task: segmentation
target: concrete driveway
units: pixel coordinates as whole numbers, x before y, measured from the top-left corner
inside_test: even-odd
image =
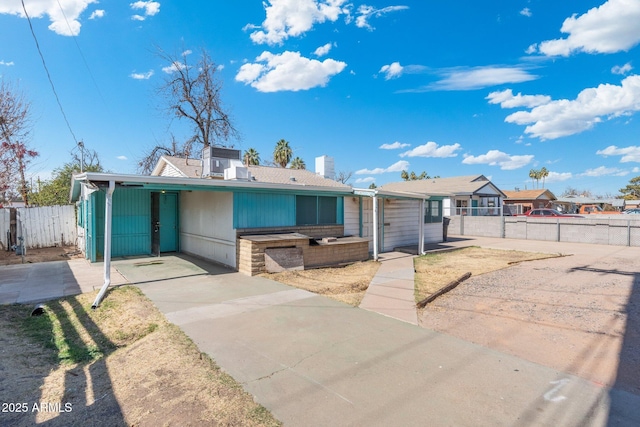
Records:
[[[161,311],[261,403],[288,426],[365,425],[539,426],[640,425],[640,395],[607,388],[578,377],[459,339],[341,303],[259,277],[248,277],[190,257],[168,257],[113,261],[113,265],[127,280],[139,286]],[[0,271],[1,284],[13,286],[6,275],[4,266]],[[58,267],[48,263],[51,270],[38,274],[51,277]],[[65,274],[80,287],[78,276]],[[102,285],[99,278],[92,287]]]
[[[474,344],[258,277],[249,277],[198,261],[180,257],[162,257],[155,262],[143,263],[137,261],[115,262],[116,268],[132,282],[136,283],[170,321],[179,326],[194,342],[279,419],[290,426],[371,425],[539,426],[640,425],[640,396],[600,386],[584,379]]]

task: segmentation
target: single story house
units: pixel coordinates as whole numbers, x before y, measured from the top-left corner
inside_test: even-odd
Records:
[[[478,215],[483,216],[492,215],[501,216],[503,201],[507,196],[484,175],[465,176],[444,178],[432,178],[423,180],[403,181],[385,184],[379,188],[388,191],[398,191],[424,195],[426,198],[430,195],[439,195],[442,202],[442,214],[446,216],[467,215]]]
[[[577,213],[582,205],[597,205],[604,209],[610,210],[613,209],[621,212],[624,208],[625,202],[623,199],[611,198],[603,199],[581,196],[567,196],[557,198],[555,204],[563,207],[565,212],[572,213]]]
[[[151,176],[86,172],[72,177],[71,201],[77,203],[79,245],[86,257],[93,262],[100,259],[109,260],[113,257],[161,254],[167,252],[185,252],[251,274],[264,267],[264,253],[255,256],[255,251],[278,247],[283,249],[302,248],[305,266],[317,266],[341,260],[347,262],[368,258],[371,250],[376,259],[379,252],[391,250],[396,246],[415,245],[422,251],[422,242],[442,242],[442,209],[436,202],[437,210],[424,209],[429,196],[407,192],[355,189],[312,171],[259,166],[243,166],[239,161],[239,151],[216,148],[201,160],[162,156]],[[339,251],[339,245],[351,245],[359,248],[354,251]],[[320,169],[331,175],[333,168],[323,164]],[[332,159],[324,158],[321,163]]]
[[[509,206],[511,214],[521,214],[535,208],[554,208],[558,207],[553,203],[556,199],[555,195],[548,189],[534,189],[530,190],[525,190],[503,191],[506,196],[504,200],[504,205]]]
[[[636,199],[623,199],[623,202],[624,210],[628,209],[639,208],[640,208],[640,200]]]

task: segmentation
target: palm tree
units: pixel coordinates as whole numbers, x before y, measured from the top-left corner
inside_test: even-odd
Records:
[[[545,182],[545,178],[549,176],[549,171],[545,168],[547,167],[543,167],[539,170],[540,178],[542,178],[542,186],[544,189]]]
[[[273,153],[274,164],[275,163],[281,167],[285,168],[291,159],[293,153],[288,141],[281,139],[277,143]]]
[[[299,169],[303,170],[306,169],[306,165],[304,161],[304,160],[299,157],[295,157],[291,162],[291,169]]]
[[[535,170],[536,169],[531,169],[529,173],[529,177],[533,180],[531,181],[536,181],[539,180],[539,171]],[[537,188],[537,185],[536,186]]]
[[[256,166],[260,164],[260,160],[259,153],[253,148],[249,148],[249,149],[245,151],[243,159],[245,164],[245,165],[249,166],[250,165],[256,165]]]

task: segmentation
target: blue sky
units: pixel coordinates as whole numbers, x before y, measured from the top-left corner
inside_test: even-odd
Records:
[[[528,170],[546,167],[550,172],[545,185],[559,196],[567,187],[614,195],[640,172],[640,46],[640,0],[576,1],[521,0],[477,1],[392,1],[304,0],[168,1],[24,0],[40,47],[65,115],[59,108],[19,0],[0,0],[0,76],[16,85],[32,103],[32,146],[42,154],[33,163],[29,174],[46,179],[52,169],[65,163],[78,140],[99,153],[103,165],[112,172],[135,173],[137,160],[152,146],[169,141],[170,132],[180,139],[188,138],[188,127],[166,115],[155,90],[165,77],[164,64],[156,54],[157,46],[170,53],[189,51],[192,63],[204,48],[219,66],[219,75],[224,82],[223,100],[243,137],[229,142],[242,150],[254,147],[265,161],[271,158],[276,141],[284,137],[312,169],[315,157],[326,154],[335,158],[336,170],[354,172],[350,184],[361,187],[398,180],[402,169],[441,177],[484,174],[503,190],[533,188]]]

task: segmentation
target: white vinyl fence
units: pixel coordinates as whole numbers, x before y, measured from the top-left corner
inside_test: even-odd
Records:
[[[76,229],[75,206],[70,205],[52,206],[21,208],[16,208],[16,221],[15,228],[17,237],[23,237],[25,248],[38,248],[75,245],[76,241]],[[8,238],[8,232],[11,226],[10,213],[10,208],[2,208],[0,212],[0,240],[3,249],[7,250]]]

